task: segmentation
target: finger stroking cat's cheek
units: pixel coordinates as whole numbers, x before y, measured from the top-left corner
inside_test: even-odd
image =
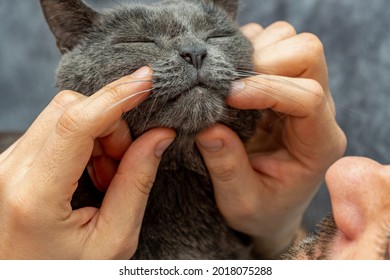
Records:
[[[235,108],[242,109],[263,109],[267,108],[272,107],[273,103],[270,103],[270,101],[276,101],[272,98],[268,97],[266,90],[262,89],[261,85],[252,86],[250,81],[239,80],[241,81],[236,81],[232,82],[231,87],[230,95],[227,99],[227,104]]]
[[[129,76],[132,78],[141,78],[150,79],[152,74],[152,71],[150,67],[146,66],[144,66],[134,72]]]
[[[227,99],[227,104],[237,108],[241,108],[243,105],[245,108],[245,98],[242,96],[246,95],[246,83],[242,80],[238,80],[231,83],[230,95]]]
[[[136,71],[132,74],[119,79],[115,81],[104,87],[92,96],[89,98],[102,98],[104,95],[104,101],[106,104],[106,112],[120,109],[122,113],[129,111],[135,107],[147,98],[151,91],[152,83],[152,72],[151,68],[147,67],[143,67]]]

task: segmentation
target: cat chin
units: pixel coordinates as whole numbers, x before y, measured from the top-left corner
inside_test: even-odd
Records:
[[[178,120],[174,120],[174,128],[181,131],[184,134],[194,135],[220,121],[226,114],[226,107],[224,101],[218,98],[210,97],[210,92],[201,87],[196,87],[180,96],[175,105],[178,109],[182,111],[181,122],[177,123]]]
[[[142,134],[145,131],[155,127],[166,127],[175,129],[179,134],[186,135],[193,137],[201,131],[209,127],[227,117],[228,112],[224,99],[219,91],[208,88],[201,85],[197,85],[190,89],[188,89],[165,102],[159,105],[153,104],[154,100],[150,100],[141,105],[140,112],[150,112],[141,126],[136,122],[130,121],[133,119],[140,119],[129,113],[127,119],[129,122],[130,127],[132,127],[136,135]]]

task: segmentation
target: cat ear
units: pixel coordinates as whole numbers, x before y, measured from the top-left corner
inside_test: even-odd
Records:
[[[50,28],[56,39],[57,45],[62,54],[73,49],[88,32],[93,26],[98,17],[98,13],[89,7],[81,0],[40,0],[41,7],[46,20]]]
[[[209,0],[218,6],[224,9],[231,18],[234,19],[236,18],[238,10],[238,0]]]

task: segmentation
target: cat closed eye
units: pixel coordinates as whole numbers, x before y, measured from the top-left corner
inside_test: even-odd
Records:
[[[217,40],[215,41],[220,40],[227,39],[233,36],[232,34],[223,34],[219,35],[214,35],[207,37],[206,42],[212,41],[211,42],[214,40]]]
[[[120,40],[122,39],[116,40],[112,43],[117,44],[153,44],[157,43],[153,40],[149,39],[145,39],[139,38],[141,39],[126,39]]]

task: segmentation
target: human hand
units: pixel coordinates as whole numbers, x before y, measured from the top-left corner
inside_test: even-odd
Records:
[[[132,143],[130,139],[125,140],[117,151],[112,150],[112,142],[117,143],[124,130],[121,115],[134,107],[147,97],[152,82],[144,79],[152,74],[150,68],[145,67],[108,85],[89,98],[75,92],[68,91],[60,92],[40,115],[24,135],[0,156],[0,258],[5,259],[93,259],[130,258],[136,250],[140,228],[149,192],[153,184],[162,153],[174,139],[175,133],[169,129],[155,129],[147,132]],[[70,202],[81,175],[93,153],[104,154],[104,158],[121,159],[119,165],[102,177],[112,178],[100,209],[88,207],[72,211]],[[104,188],[108,181],[104,178],[99,185]],[[109,160],[102,165],[115,164]],[[100,141],[99,147],[93,145]],[[95,176],[95,182],[100,180]],[[98,163],[95,168],[100,168]]]
[[[314,35],[305,33],[297,35],[293,27],[285,22],[278,22],[264,29],[254,23],[243,27],[243,31],[254,45],[254,72],[242,74],[258,74],[233,84],[232,94],[228,101],[229,105],[242,109],[269,109],[259,123],[256,135],[247,145],[246,150],[235,133],[220,124],[198,135],[197,142],[211,176],[217,203],[222,214],[231,227],[253,237],[257,250],[267,257],[275,257],[291,243],[300,227],[303,214],[319,187],[329,166],[344,153],[346,142],[344,134],[336,123],[334,103],[329,88],[326,61],[321,42]]]

